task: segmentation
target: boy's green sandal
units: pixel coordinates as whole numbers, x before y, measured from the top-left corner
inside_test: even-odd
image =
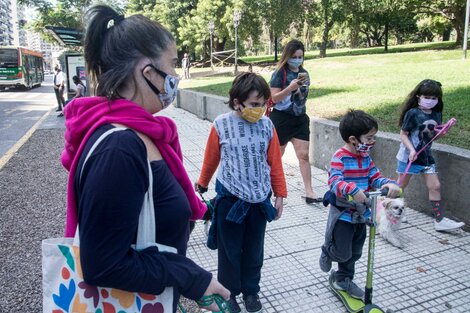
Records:
[[[213,313],[233,313],[230,307],[225,299],[221,296],[217,294],[213,294],[215,295],[210,295],[204,296],[199,300],[197,302],[198,305],[204,307],[209,306],[215,302],[217,305],[219,309],[219,311]]]

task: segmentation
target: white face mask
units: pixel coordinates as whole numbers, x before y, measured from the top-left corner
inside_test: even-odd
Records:
[[[428,99],[423,97],[419,97],[418,102],[419,106],[420,106],[425,109],[433,109],[438,103],[438,99]]]

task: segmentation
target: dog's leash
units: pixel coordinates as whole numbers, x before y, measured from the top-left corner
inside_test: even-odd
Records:
[[[447,123],[440,125],[435,126],[435,129],[438,131],[434,137],[416,153],[416,157],[422,152],[435,140],[440,136],[443,135],[447,134],[447,132],[452,126],[456,124],[457,120],[455,118],[451,118]],[[400,175],[398,182],[399,185],[401,185],[402,178],[404,178],[407,174],[410,168],[413,161],[410,160],[408,163],[406,168],[403,174]]]

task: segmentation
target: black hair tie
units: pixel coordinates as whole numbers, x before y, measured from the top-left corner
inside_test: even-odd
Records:
[[[117,24],[118,24],[125,19],[124,15],[117,15],[114,19],[116,23]]]

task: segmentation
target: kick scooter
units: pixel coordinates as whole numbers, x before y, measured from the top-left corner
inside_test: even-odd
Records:
[[[376,219],[377,197],[387,195],[388,191],[388,188],[384,188],[383,190],[368,192],[365,193],[370,199],[371,218],[365,223],[369,226],[369,242],[368,251],[367,274],[365,292],[364,301],[349,296],[346,291],[340,290],[334,287],[335,278],[334,271],[331,272],[329,279],[329,284],[332,291],[343,303],[348,311],[348,312],[381,313],[386,313],[381,308],[374,304],[372,304],[373,278],[374,259],[376,230]]]

